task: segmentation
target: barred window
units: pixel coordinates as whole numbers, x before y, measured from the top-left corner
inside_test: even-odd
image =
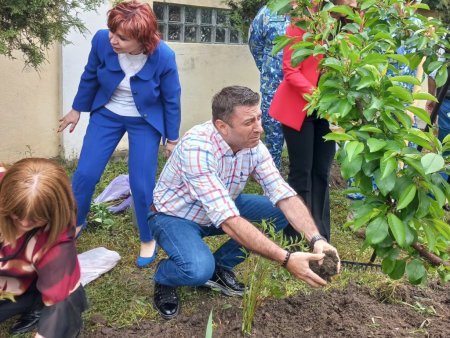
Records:
[[[160,32],[163,39],[167,41],[174,41],[190,43],[204,43],[227,44],[244,44],[242,33],[237,29],[230,26],[229,11],[224,9],[199,7],[176,4],[153,2],[153,9],[156,15]]]

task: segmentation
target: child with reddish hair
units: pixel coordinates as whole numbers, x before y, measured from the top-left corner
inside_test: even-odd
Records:
[[[72,192],[69,178],[62,167],[50,160],[38,158],[27,158],[19,161],[3,172],[0,182],[0,322],[19,314],[23,315],[11,329],[12,335],[29,331],[37,325],[38,329],[37,337],[76,337],[80,332],[82,325],[81,313],[88,307],[83,287],[80,283],[80,269],[74,242],[76,205]]]
[[[178,140],[180,121],[180,85],[174,53],[158,36],[156,17],[148,4],[135,1],[119,3],[108,12],[108,30],[99,30],[93,38],[91,51],[71,110],[61,119],[58,131],[62,132],[68,125],[71,133],[79,122],[80,112],[90,112],[90,120],[83,143],[78,166],[74,175],[72,184],[78,207],[77,222],[79,232],[85,225],[95,187],[105,167],[122,136],[127,132],[129,143],[129,165],[130,185],[135,208],[141,243],[141,249],[136,261],[138,268],[146,267],[156,259],[156,245],[147,223],[147,214],[153,201],[153,191],[155,183],[159,145],[162,139],[166,146],[166,156],[170,154]]]

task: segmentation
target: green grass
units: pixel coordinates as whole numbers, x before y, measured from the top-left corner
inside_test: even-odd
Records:
[[[133,225],[131,214],[129,210],[121,214],[110,214],[102,217],[110,217],[113,221],[112,226],[94,226],[90,224],[77,242],[77,247],[79,252],[102,246],[118,252],[122,258],[114,269],[89,284],[86,288],[90,303],[90,308],[85,314],[86,331],[91,332],[96,330],[98,325],[106,325],[117,328],[131,326],[139,327],[141,320],[162,320],[152,306],[153,283],[151,279],[156,264],[149,268],[140,270],[136,268],[134,262],[139,250],[138,232]],[[338,191],[333,191],[331,195],[332,229],[332,240],[340,253],[341,258],[349,260],[367,261],[371,253],[368,249],[365,253],[360,250],[361,240],[355,238],[349,229],[343,228],[348,212],[348,200]],[[274,269],[270,276],[273,286],[270,297],[282,297],[291,295],[301,292],[307,293],[312,290],[303,283],[292,278],[286,270],[273,265]],[[327,289],[344,288],[351,282],[368,286],[376,290],[382,283],[386,283],[386,278],[379,273],[343,271],[333,282],[328,284]],[[188,287],[178,290],[183,303],[183,310],[185,314],[193,313],[207,297],[219,297],[216,293]],[[118,175],[127,173],[127,164],[125,159],[116,159],[109,163],[97,187],[96,195],[103,190],[110,181]],[[206,239],[208,244],[213,251],[226,240],[227,236],[220,236]],[[262,193],[260,186],[251,179],[245,189],[245,193]],[[10,320],[0,326],[0,337],[8,336],[7,330],[13,321]],[[235,270],[241,279],[244,272],[252,268],[245,265],[251,263],[245,262]],[[76,163],[67,163],[66,167],[69,174],[73,172]],[[162,249],[159,254],[159,259],[166,257]],[[159,172],[162,168],[164,162],[161,156]],[[21,337],[31,337],[31,335],[24,335]],[[224,300],[224,306],[228,306]]]

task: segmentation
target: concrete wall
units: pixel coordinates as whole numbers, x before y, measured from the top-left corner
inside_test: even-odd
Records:
[[[32,156],[53,157],[58,155],[60,141],[56,131],[58,120],[59,98],[59,49],[55,47],[49,51],[47,56],[51,63],[42,65],[38,74],[33,68],[24,68],[23,60],[19,54],[16,60],[10,60],[4,56],[0,56],[0,72],[1,76],[0,87],[0,162],[12,162],[26,156]]]

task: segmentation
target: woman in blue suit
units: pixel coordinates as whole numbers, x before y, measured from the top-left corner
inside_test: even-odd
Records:
[[[148,4],[132,1],[119,4],[108,12],[108,30],[99,30],[92,39],[92,45],[87,64],[81,78],[78,90],[71,109],[60,121],[59,132],[70,126],[70,133],[76,128],[81,112],[90,112],[90,118],[77,167],[72,183],[78,206],[77,223],[79,232],[85,225],[95,187],[101,176],[107,163],[121,138],[127,131],[129,142],[129,169],[130,185],[135,207],[141,242],[141,251],[136,261],[137,267],[144,267],[152,263],[156,257],[156,246],[147,224],[147,214],[152,202],[152,195],[155,183],[158,149],[162,138],[166,145],[166,155],[169,155],[179,138],[180,114],[180,85],[174,52],[159,38],[156,17]]]

